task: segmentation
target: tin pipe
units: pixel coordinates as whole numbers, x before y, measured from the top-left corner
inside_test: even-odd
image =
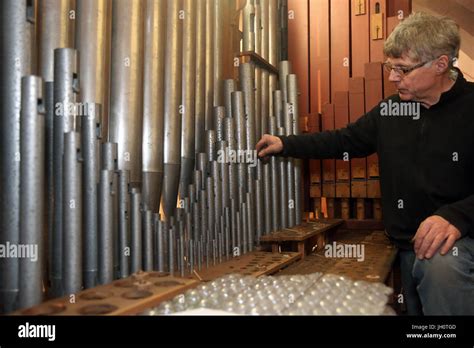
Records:
[[[141,205],[142,194],[138,188],[132,188],[130,195],[131,219],[131,248],[130,252],[131,256],[131,272],[135,273],[141,270],[143,266],[142,262],[143,258],[142,248],[143,244],[142,232]]]
[[[163,153],[164,131],[164,71],[166,36],[166,1],[158,0],[146,0],[145,4],[144,55],[143,94],[143,121],[142,156],[143,201],[145,208],[155,212],[159,211],[163,177]]]
[[[98,244],[100,252],[98,254],[98,278],[99,284],[103,284],[110,283],[113,279],[113,238],[114,220],[115,218],[113,210],[114,192],[114,188],[116,185],[116,178],[113,172],[114,171],[102,169],[100,173],[98,208],[101,213],[99,215]]]
[[[111,89],[110,100],[109,140],[118,144],[118,169],[130,170],[130,179],[133,184],[142,183],[142,167],[143,107],[143,25],[144,19],[143,2],[138,0],[115,0],[112,9]]]
[[[244,111],[246,130],[247,128],[246,137],[246,150],[254,150],[256,143],[255,139],[259,128],[256,124],[255,93],[255,68],[249,63],[244,63],[239,65],[239,73],[241,81],[241,85],[244,101]]]
[[[45,164],[44,160],[45,150],[45,111],[43,101],[42,79],[36,76],[24,76],[22,80],[21,88],[20,137],[20,154],[21,158],[20,167],[20,244],[25,245],[31,245],[37,248],[37,259],[26,258],[20,259],[19,270],[19,307],[23,308],[37,305],[42,302],[43,295],[44,255],[43,230],[45,207],[43,200],[45,177]]]
[[[205,151],[206,109],[206,27],[206,1],[198,1],[196,5],[196,66],[195,89],[195,153],[201,153]]]
[[[241,205],[242,228],[242,238],[241,242],[242,242],[240,249],[243,253],[244,254],[246,254],[249,250],[249,233],[250,235],[249,226],[249,212],[247,208],[248,204],[244,202]]]
[[[83,173],[84,203],[83,207],[84,217],[84,288],[90,288],[97,285],[98,255],[98,223],[97,190],[100,173],[100,167],[99,163],[100,155],[100,142],[102,138],[102,126],[101,105],[92,103],[86,106],[87,114],[81,116],[83,164]]]
[[[270,157],[271,174],[271,178],[272,186],[271,193],[272,199],[271,203],[272,219],[272,231],[277,231],[280,229],[281,205],[280,195],[282,191],[282,187],[278,187],[281,183],[280,174],[280,160],[275,156]],[[270,117],[269,122],[269,130],[271,135],[277,135],[276,128],[276,117]]]
[[[216,147],[216,132],[213,130],[207,130],[206,133],[206,151],[207,157],[209,162],[215,161],[217,152]],[[209,169],[209,165],[207,165],[208,170]]]
[[[214,108],[214,121],[216,136],[216,140],[217,142],[224,141],[225,139],[225,133],[224,120],[226,116],[226,108],[223,106],[218,106]]]
[[[119,261],[120,277],[123,278],[130,276],[130,243],[131,239],[130,222],[130,216],[131,212],[130,207],[130,195],[131,191],[130,182],[130,172],[126,170],[120,170],[118,174],[118,239]]]
[[[231,98],[232,93],[236,91],[237,87],[236,86],[236,81],[232,79],[228,79],[224,81],[224,104],[225,106],[226,118],[230,119],[233,117],[232,108],[232,96]],[[227,137],[226,140],[228,140]]]
[[[206,188],[207,194],[207,207],[208,205],[207,213],[208,229],[210,234],[209,239],[213,240],[217,238],[215,234],[216,230],[216,223],[219,219],[215,219],[216,208],[215,204],[214,185],[214,178],[208,176],[207,180],[207,184]]]
[[[205,64],[206,68],[205,73],[205,131],[214,129],[213,120],[214,94],[214,79],[215,61],[214,29],[215,23],[215,0],[204,0],[206,8],[205,35],[206,44],[205,45]]]
[[[164,131],[164,176],[162,197],[163,212],[167,220],[174,215],[176,206],[180,174],[181,146],[181,115],[179,111],[182,100],[182,30],[183,22],[180,18],[180,11],[182,8],[182,0],[177,0],[168,2],[167,19],[167,40],[165,58],[165,108]]]
[[[63,177],[63,263],[63,284],[65,294],[71,294],[79,292],[82,287],[83,276],[82,271],[82,253],[83,249],[82,228],[83,224],[82,217],[82,164],[81,141],[80,134],[76,132],[69,132],[64,134]]]
[[[190,0],[184,0],[183,39],[182,92],[183,110],[182,114],[181,147],[180,198],[188,196],[187,189],[192,180],[192,173],[195,163],[195,128],[196,124],[195,113],[196,56],[196,5],[196,1]]]
[[[244,5],[242,17],[243,15],[243,51],[255,51],[255,15],[254,0],[246,0],[245,7]]]
[[[165,272],[165,251],[164,235],[166,232],[164,229],[164,225],[162,221],[158,221],[158,222],[157,245],[158,253],[157,257],[158,261],[158,271],[161,272]]]
[[[78,75],[77,52],[73,49],[63,48],[54,50],[54,103],[55,107],[53,148],[54,194],[54,219],[51,254],[51,292],[53,297],[57,297],[63,294],[62,286],[63,268],[63,209],[64,205],[63,198],[63,173],[64,134],[75,130],[75,115],[74,108],[68,107],[71,105],[76,105],[76,99],[79,88]]]
[[[288,174],[288,162],[286,159],[278,158],[277,163],[279,164],[280,184],[280,202],[281,228],[285,228],[289,227],[289,207],[288,192],[289,194],[288,187],[288,182],[287,178]],[[284,128],[278,127],[278,135],[284,135],[285,133]]]
[[[170,227],[168,233],[169,233],[168,246],[168,256],[169,274],[174,275],[176,271],[176,263],[175,265],[176,259],[175,255],[176,249],[176,222],[174,221],[170,223]]]
[[[118,148],[117,143],[106,142],[101,145],[101,169],[104,170],[109,170],[114,171],[118,169]]]
[[[143,271],[153,271],[153,212],[149,210],[146,210],[142,213],[143,215]]]
[[[95,1],[85,0],[76,0],[76,8],[75,47],[78,51],[79,63],[79,79],[81,83],[81,88],[78,99],[82,103],[93,103],[101,105],[101,110],[103,137],[103,141],[107,141],[108,129],[109,84],[110,66],[111,25],[112,3],[110,0],[99,0]],[[69,23],[75,22],[69,19]]]
[[[38,69],[45,82],[56,81],[54,74],[54,51],[58,48],[70,48],[74,47],[74,21],[69,20],[71,11],[75,10],[75,1],[71,0],[43,0],[38,2],[38,34],[39,40]]]

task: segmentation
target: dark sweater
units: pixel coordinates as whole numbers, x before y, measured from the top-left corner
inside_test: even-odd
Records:
[[[423,220],[432,215],[439,215],[459,229],[463,237],[468,235],[474,239],[474,83],[467,82],[460,72],[455,84],[449,91],[442,94],[439,102],[428,110],[420,105],[420,118],[416,120],[407,116],[381,116],[383,103],[401,103],[398,95],[391,96],[358,120],[343,129],[299,136],[280,137],[283,143],[284,149],[280,156],[319,159],[341,158],[346,151],[351,158],[366,157],[377,152],[379,159],[380,180],[381,184],[383,217],[387,233],[395,244],[404,249],[412,249],[411,240]],[[411,103],[414,107],[418,103]]]

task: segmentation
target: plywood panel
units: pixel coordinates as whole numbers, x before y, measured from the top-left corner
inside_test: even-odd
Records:
[[[383,62],[384,60],[383,49],[384,41],[386,37],[386,26],[387,0],[370,0],[370,62]]]
[[[322,114],[322,106],[330,102],[330,51],[329,28],[329,0],[311,0],[309,3],[310,28],[309,33],[310,63],[310,90],[311,94],[310,107],[310,112]]]
[[[334,102],[335,92],[348,90],[348,80],[350,76],[350,1],[346,0],[330,1],[331,8],[330,19],[331,55],[331,102]]]
[[[370,49],[369,26],[369,20],[368,1],[364,0],[351,0],[351,47],[352,69],[352,77],[362,77],[364,74],[364,64],[370,61]]]
[[[308,12],[309,10],[307,1],[295,0],[288,0],[288,9],[289,13],[288,26],[288,47],[289,59],[292,64],[292,70],[298,77],[299,99],[299,109],[300,115],[302,115],[310,113],[309,104],[309,46],[308,41],[309,33]]]

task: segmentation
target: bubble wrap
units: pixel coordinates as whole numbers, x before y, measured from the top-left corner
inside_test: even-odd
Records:
[[[371,283],[363,281],[354,281],[346,277],[328,274],[315,273],[308,275],[278,276],[280,277],[264,276],[257,278],[236,274],[228,275],[190,290],[157,307],[142,313],[144,315],[164,315],[177,313],[192,309],[203,308],[219,310],[242,315],[385,315],[394,313],[386,309],[388,296],[392,293],[392,289],[380,283]]]

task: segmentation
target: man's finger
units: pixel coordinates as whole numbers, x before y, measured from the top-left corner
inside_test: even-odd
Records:
[[[414,237],[415,244],[414,245],[415,253],[420,248],[422,244],[426,234],[430,229],[432,224],[428,221],[424,220],[420,225]]]
[[[265,157],[272,154],[276,152],[277,146],[276,144],[272,144],[272,145],[266,147],[259,152],[258,155],[261,158]]]
[[[445,255],[452,249],[456,241],[456,237],[454,234],[450,234],[446,240],[443,246],[440,251],[440,254],[444,256]]]
[[[431,228],[423,235],[423,239],[420,244],[416,254],[419,259],[423,259],[425,255],[428,250],[436,236],[436,228],[435,226],[431,226]],[[420,238],[421,235],[416,239]]]
[[[426,259],[430,259],[436,252],[441,246],[446,239],[447,238],[446,235],[440,234],[438,234],[434,239],[431,244],[428,248],[426,252],[425,251],[424,256]]]
[[[257,152],[260,152],[260,150],[267,146],[268,135],[264,135],[256,145],[256,148]]]

